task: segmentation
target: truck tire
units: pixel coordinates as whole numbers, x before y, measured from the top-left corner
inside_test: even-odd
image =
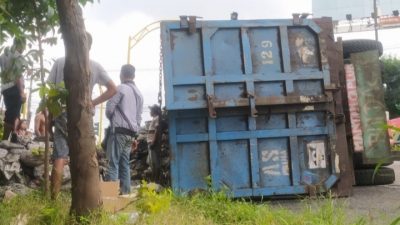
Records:
[[[380,167],[377,171],[374,178],[373,176],[374,176],[375,169],[358,169],[354,170],[355,174],[356,185],[360,186],[373,185],[378,185],[391,184],[394,182],[395,178],[395,174],[393,169],[385,167]]]
[[[344,59],[346,59],[350,58],[350,54],[352,53],[356,53],[361,52],[373,50],[378,50],[380,57],[383,53],[383,47],[381,43],[381,42],[373,40],[365,39],[356,39],[352,40],[347,40],[343,41],[343,55]]]

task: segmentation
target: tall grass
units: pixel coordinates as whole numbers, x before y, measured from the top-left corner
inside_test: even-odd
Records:
[[[272,207],[266,202],[255,202],[238,199],[234,200],[228,197],[223,193],[202,193],[196,194],[190,197],[173,196],[170,208],[164,207],[164,210],[145,216],[140,219],[139,224],[186,224],[201,225],[206,224],[213,225],[221,224],[225,225],[238,224],[248,225],[252,224],[269,225],[285,225],[289,224],[298,225],[307,225],[312,224],[325,225],[366,224],[363,220],[354,218],[347,218],[345,214],[345,207],[334,199],[330,197],[324,198],[317,200],[305,200],[302,204],[303,208],[299,211],[293,211],[280,207]],[[165,192],[160,195],[170,194]]]
[[[80,218],[86,225],[118,225],[127,224],[129,213],[135,211],[141,214],[135,224],[196,225],[229,225],[233,224],[248,225],[345,225],[353,224],[358,225],[370,224],[366,220],[356,215],[350,218],[346,216],[346,207],[336,199],[328,197],[322,197],[318,199],[304,199],[299,209],[291,210],[279,205],[261,201],[255,202],[248,200],[232,199],[221,193],[200,193],[189,196],[174,196],[169,189],[158,194],[153,189],[141,190],[140,198],[126,209],[125,213],[113,215],[102,211],[96,212],[85,218]],[[9,201],[0,203],[0,225],[9,225],[14,223],[17,217],[27,217],[29,225],[59,225],[74,224],[69,215],[70,195],[63,193],[57,201],[46,200],[40,192],[34,192],[25,196],[19,196]]]
[[[70,194],[68,193],[62,193],[56,201],[53,201],[45,197],[42,192],[36,191],[29,194],[18,196],[8,201],[4,201],[0,203],[0,225],[11,225],[18,224],[17,221],[26,220],[28,225],[74,225],[75,223],[71,216],[69,214],[69,209],[71,201]],[[128,217],[124,214],[113,216],[108,213],[101,211],[95,212],[87,218],[81,218],[82,224],[93,225],[119,225],[126,224]]]

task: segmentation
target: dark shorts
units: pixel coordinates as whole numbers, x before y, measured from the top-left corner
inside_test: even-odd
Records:
[[[5,113],[4,122],[9,124],[13,124],[16,119],[20,117],[20,113],[22,104],[22,98],[18,89],[17,85],[15,85],[3,91],[2,93],[4,97],[4,102],[6,109]]]

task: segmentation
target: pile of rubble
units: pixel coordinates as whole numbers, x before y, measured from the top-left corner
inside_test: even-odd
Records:
[[[43,171],[44,157],[44,147],[41,143],[37,143],[29,144],[25,148],[25,146],[7,141],[2,141],[0,144],[0,184],[7,185],[13,183],[32,184],[36,179],[40,179],[42,176],[41,172]]]
[[[148,145],[145,137],[145,133],[141,133],[138,138],[138,146],[137,151],[133,152],[130,157],[131,159],[130,164],[131,162],[131,179],[134,181],[139,181],[144,180],[150,182],[154,182],[159,184],[165,187],[170,185],[170,156],[169,149],[168,140],[165,136],[163,139],[160,151],[161,163],[160,174],[161,177],[156,180],[152,177],[152,172],[150,167],[147,163],[148,151]]]
[[[0,142],[0,196],[1,198],[6,190],[10,190],[16,193],[20,193],[22,189],[36,189],[40,187],[43,180],[44,168],[44,158],[45,146],[43,142],[33,142],[26,145],[26,146],[14,143],[5,140]],[[69,168],[67,165],[64,170],[64,180],[63,184],[67,186],[70,185],[70,173]],[[51,171],[50,167],[49,171]]]
[[[45,147],[44,142],[33,142],[26,145],[26,146],[5,141],[0,141],[0,200],[6,191],[11,191],[15,193],[25,193],[27,190],[40,188],[43,181],[44,169],[44,158]],[[167,131],[163,132],[160,153],[161,170],[159,179],[154,179],[151,169],[147,161],[148,154],[147,133],[147,129],[142,127],[138,139],[138,147],[136,151],[132,151],[130,158],[131,176],[133,185],[137,185],[143,180],[149,182],[155,182],[165,187],[170,185],[170,157],[168,145]],[[98,157],[100,174],[104,175],[107,166],[107,162],[104,150],[98,150]],[[71,178],[69,166],[65,165],[63,174],[64,178],[63,183],[63,189],[66,190],[71,186]],[[52,144],[50,144],[50,153],[52,149]],[[50,165],[49,172],[51,171],[51,163]]]

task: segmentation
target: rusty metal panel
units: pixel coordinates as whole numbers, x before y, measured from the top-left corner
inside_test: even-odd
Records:
[[[382,128],[382,125],[386,124],[386,118],[384,100],[384,94],[379,62],[379,56],[377,51],[365,51],[367,52],[357,53],[351,55],[351,61],[354,66],[357,84],[357,91],[359,107],[363,138],[364,151],[362,152],[363,164],[391,163],[390,148],[388,134],[387,130]]]
[[[336,126],[336,134],[334,138],[336,138],[335,148],[332,148],[332,153],[337,157],[336,164],[337,170],[340,175],[340,179],[333,188],[333,193],[339,196],[348,196],[352,194],[354,181],[354,172],[351,154],[348,148],[346,130],[346,119],[344,111],[345,104],[344,99],[346,96],[345,89],[345,85],[343,77],[343,56],[341,43],[335,43],[334,40],[332,19],[325,17],[313,20],[321,27],[320,41],[323,54],[321,61],[329,65],[330,77],[330,82],[331,82],[329,90],[336,104],[327,106],[328,110],[332,113],[335,118]]]
[[[196,21],[196,28],[189,29],[178,21],[169,21],[161,23],[161,29],[166,99],[166,106],[169,111],[169,138],[172,152],[171,173],[173,189],[178,192],[186,192],[199,188],[206,188],[206,177],[211,177],[211,187],[216,190],[229,190],[233,196],[265,196],[305,194],[325,191],[331,188],[339,179],[339,159],[337,155],[336,122],[333,90],[336,85],[331,85],[331,81],[326,48],[321,37],[321,28],[311,20],[302,20]]]

